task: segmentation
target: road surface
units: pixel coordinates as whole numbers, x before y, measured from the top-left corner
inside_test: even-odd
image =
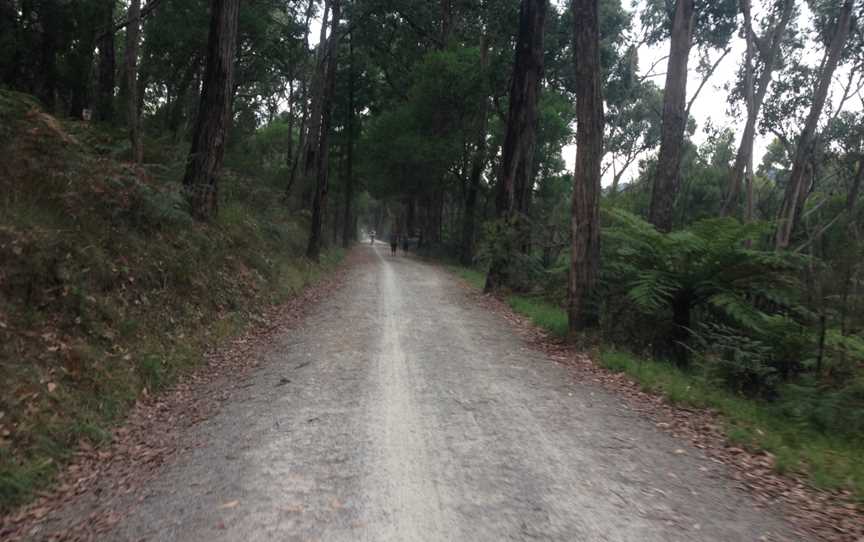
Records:
[[[658,431],[652,423],[627,410],[616,397],[592,385],[578,383],[570,370],[525,346],[504,319],[474,304],[459,281],[439,268],[402,255],[392,256],[382,243],[374,248],[375,257],[350,272],[349,283],[313,311],[301,328],[276,339],[250,383],[215,416],[194,429],[203,445],[177,457],[146,490],[147,497],[109,534],[111,540],[207,541],[312,540],[429,541],[440,540],[693,541],[795,540],[791,530],[775,512],[757,508],[747,494],[734,488],[719,467],[688,445]]]

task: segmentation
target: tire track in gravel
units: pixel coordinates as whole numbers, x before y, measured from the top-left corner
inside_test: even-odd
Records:
[[[379,317],[381,322],[380,351],[375,362],[376,396],[368,423],[376,450],[373,454],[373,476],[370,483],[373,488],[382,485],[386,488],[383,492],[369,491],[373,506],[383,511],[386,520],[376,526],[377,532],[368,532],[370,539],[421,540],[430,533],[445,532],[438,490],[434,484],[435,476],[431,470],[428,452],[431,443],[425,438],[428,433],[424,417],[418,410],[413,394],[418,376],[414,361],[402,347],[405,317],[401,312],[402,293],[391,266],[382,260],[382,270],[379,281],[382,301]]]

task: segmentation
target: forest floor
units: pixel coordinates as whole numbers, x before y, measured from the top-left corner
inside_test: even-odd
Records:
[[[664,432],[622,398],[593,383],[578,381],[571,368],[531,346],[509,320],[481,305],[463,283],[442,268],[366,245],[353,250],[346,270],[295,301],[288,320],[277,314],[269,332],[243,339],[207,367],[221,374],[198,390],[189,381],[148,411],[133,413],[130,424],[119,431],[125,451],[86,452],[63,478],[76,489],[58,498],[44,497],[6,525],[8,539],[193,540],[490,540],[513,539],[576,540],[796,540],[805,538],[783,519],[781,511],[739,489],[723,464],[709,459],[701,450]],[[297,319],[300,306],[309,313]],[[191,401],[196,394],[211,399]]]

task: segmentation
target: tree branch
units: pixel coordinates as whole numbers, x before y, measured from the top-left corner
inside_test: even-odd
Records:
[[[107,29],[97,36],[96,40],[97,42],[103,39],[110,34],[114,34],[129,25],[131,21],[127,18],[118,23],[115,24],[113,28]],[[140,11],[138,18],[139,21],[142,21],[160,4],[161,0],[150,0]]]
[[[646,78],[658,76],[664,74],[654,74],[652,73],[655,67],[663,61],[668,59],[669,55],[668,54],[661,57],[654,62],[649,67],[646,71],[644,75],[639,78],[639,82],[642,83]]]
[[[689,116],[692,106],[707,82],[711,77],[721,62],[731,51],[731,47],[727,47],[721,56],[717,59],[704,76],[694,95],[691,98],[687,104],[685,111],[685,119]]]

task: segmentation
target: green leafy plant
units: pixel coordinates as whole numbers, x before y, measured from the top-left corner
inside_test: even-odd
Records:
[[[664,234],[637,216],[618,209],[605,210],[607,225],[603,231],[603,283],[607,291],[607,317],[630,306],[651,323],[650,342],[656,356],[673,358],[681,366],[689,364],[693,331],[702,322],[716,322],[755,340],[775,335],[776,328],[783,327],[785,332],[795,325],[794,317],[803,313],[795,298],[796,272],[804,258],[795,255],[756,248],[760,239],[770,231],[770,223],[743,223],[731,218],[706,219],[695,223],[686,229]]]

